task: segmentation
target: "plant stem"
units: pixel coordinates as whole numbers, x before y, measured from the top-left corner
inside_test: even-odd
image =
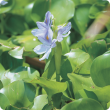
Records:
[[[60,82],[60,73],[61,59],[62,50],[61,43],[59,42],[56,43],[55,52],[55,60],[56,74],[56,81]]]
[[[103,105],[104,110],[108,109],[107,108],[107,103],[105,102],[101,102],[102,107]]]
[[[5,33],[4,32],[4,30],[3,23],[4,25],[3,15],[1,13],[0,17],[1,15],[1,34]]]

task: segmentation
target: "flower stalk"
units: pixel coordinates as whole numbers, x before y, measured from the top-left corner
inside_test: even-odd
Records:
[[[56,81],[60,82],[60,72],[61,62],[62,48],[61,43],[60,42],[56,42],[55,53],[55,60],[56,74]]]
[[[4,32],[4,26],[3,28],[4,24],[3,15],[1,13],[0,17],[1,15],[1,34],[5,33]]]

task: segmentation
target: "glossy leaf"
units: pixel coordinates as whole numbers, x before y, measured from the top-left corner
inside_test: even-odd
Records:
[[[58,82],[47,80],[41,77],[37,78],[36,78],[29,82],[32,83],[36,83],[43,87],[47,94],[49,98],[53,95],[57,93],[59,93],[65,91],[67,87],[67,84],[64,82]]]
[[[44,16],[45,14],[48,10],[52,13],[56,20],[55,19],[55,24],[58,25],[66,22],[71,18],[74,16],[75,5],[74,4],[72,0],[56,0],[58,1],[51,0],[51,2],[47,1],[43,1],[45,0],[41,1],[36,1],[33,7],[31,16],[32,18],[35,22],[39,21],[43,21],[44,20]],[[42,9],[43,7],[43,11]],[[66,17],[65,15],[66,13]]]
[[[9,52],[4,52],[3,54],[2,52],[1,59],[1,63],[5,69],[10,69],[15,68],[19,66],[22,66],[23,62],[23,59],[18,59],[14,58],[7,53]]]
[[[107,1],[100,1],[102,2],[98,2],[92,5],[89,12],[89,17],[93,19],[94,18],[98,17],[98,14],[99,16],[102,12],[107,6],[109,2]]]
[[[80,49],[84,48],[85,52],[88,46],[89,47],[93,41],[98,40],[96,39],[101,39],[105,38],[109,35],[109,31],[107,31],[101,34],[97,34],[96,36],[92,36],[92,38],[90,34],[90,37],[89,35],[87,39],[83,39],[78,42],[77,43],[72,45],[71,48],[73,49],[80,48]],[[95,29],[91,31],[97,31]]]
[[[89,14],[89,10],[91,5],[87,4],[82,4],[84,5],[79,5],[76,10],[75,13],[75,14],[72,20],[71,19],[72,25],[72,26],[77,32],[81,32],[79,33],[83,36],[88,26],[90,21]]]
[[[29,92],[28,89],[25,89],[23,81],[16,81],[7,86],[1,89],[0,92],[5,95],[8,99],[11,105],[13,105],[19,108],[23,107],[27,107],[32,103],[28,100],[31,98],[28,99],[26,95],[26,92]],[[34,90],[31,90],[30,95],[34,94],[31,92]]]
[[[73,86],[73,90],[75,94],[80,90],[85,88],[89,90],[93,90],[97,88],[97,87],[92,80],[91,77],[86,77],[72,73],[69,73],[68,76],[69,78],[72,82]]]
[[[44,1],[46,0],[38,1],[40,0],[36,1],[35,2],[32,9],[31,13],[31,17],[34,22],[41,21],[43,21],[45,16],[45,13],[48,11],[49,7],[49,1]],[[42,9],[43,9],[43,10],[42,11]],[[39,10],[40,10],[40,11],[39,12]]]
[[[20,34],[22,34],[24,30],[28,29],[28,27],[22,16],[17,15],[13,14],[9,14],[11,15],[9,16],[8,20],[5,21],[6,23],[5,27],[8,32],[15,35]]]
[[[107,51],[107,46],[105,40],[98,40],[94,41],[91,45],[88,50],[88,53],[92,56],[90,57],[94,58],[98,56],[103,54],[103,53]]]
[[[1,63],[0,64],[0,80],[2,76],[4,74],[5,70]]]
[[[32,102],[33,102],[33,101],[35,97],[36,91],[35,87],[31,84],[27,83],[24,83],[25,91],[26,94],[29,101]],[[30,95],[29,96],[29,94],[30,94]]]
[[[10,104],[8,99],[4,94],[0,93],[0,107],[4,109]]]
[[[71,50],[68,54],[67,52],[65,55],[69,60],[72,66],[73,70],[73,72],[78,69],[80,65],[81,65],[89,58],[89,54],[88,54],[83,51],[79,49],[75,49]]]
[[[106,86],[105,87],[94,90],[93,92],[97,95],[99,101],[100,100],[102,102],[108,103],[110,100],[110,94],[109,93],[110,89],[110,85]]]
[[[58,0],[56,1],[52,0],[51,8],[49,9],[51,13],[52,13],[55,18],[55,24],[59,24],[58,25],[66,22],[71,18],[74,16],[75,6],[74,2],[71,0]]]
[[[46,94],[45,95],[41,95],[37,96],[34,100],[34,104],[32,108],[30,109],[33,110],[43,110],[44,106],[46,106],[48,103],[48,98]]]
[[[24,12],[24,16],[26,21],[29,25],[29,27],[35,27],[36,25],[36,23],[32,20],[31,15],[32,10],[34,3],[31,3],[25,7]]]
[[[11,39],[13,43],[19,46],[20,45],[22,47],[24,47],[24,54],[23,55],[25,56],[34,57],[38,55],[32,50],[38,45],[41,44],[38,40],[37,38],[32,35],[25,34],[25,35],[18,36],[14,37]],[[30,31],[31,33],[31,30]]]
[[[109,85],[110,85],[110,79],[109,81],[110,73],[109,75],[110,67],[109,59],[110,57],[110,53],[108,53],[110,52],[106,53],[96,58],[93,62],[91,66],[90,72],[91,74],[92,79],[97,86],[102,87]]]
[[[45,70],[42,76],[43,77],[48,79],[52,79],[51,78],[55,72],[56,68],[55,70],[55,61],[54,56],[50,59],[52,60],[50,60],[46,63]]]
[[[9,50],[9,55],[10,55],[15,58],[20,59],[24,59],[22,57],[23,53],[23,49],[25,48],[20,47],[16,47],[16,48],[10,51]]]
[[[92,110],[104,110],[102,106],[101,107],[100,103],[95,100],[87,98],[83,98],[78,100],[77,100],[70,103],[64,106],[61,110],[69,110],[67,109],[72,110],[89,110],[87,109]]]
[[[89,91],[84,89],[79,90],[76,94],[75,93],[76,99],[83,98],[89,98],[99,101],[97,96],[93,91]]]
[[[15,81],[17,81],[21,80],[26,79],[26,78],[31,80],[38,77],[36,76],[39,76],[39,72],[36,70],[32,68],[28,67],[24,67],[20,66],[21,67],[18,67],[14,69],[9,71],[9,70],[2,73],[1,76],[1,80],[3,84],[3,86],[9,85],[11,83]],[[29,85],[28,89],[30,87]]]

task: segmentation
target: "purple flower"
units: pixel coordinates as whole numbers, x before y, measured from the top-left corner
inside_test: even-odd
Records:
[[[52,14],[48,11],[45,16],[46,16],[44,22],[37,22],[37,25],[39,29],[35,29],[31,31],[34,36],[38,37],[38,39],[42,42],[47,45],[50,43],[51,43],[53,37],[53,33],[51,29],[52,20],[51,22],[51,20]],[[47,40],[49,42],[44,42]]]
[[[45,45],[44,43],[35,47],[34,50],[34,52],[40,55],[41,54],[45,53],[43,57],[40,59],[39,58],[40,61],[46,59],[48,59],[50,52],[51,54],[52,47],[53,49],[56,45],[56,43],[54,43],[58,40],[54,39],[53,39],[51,43],[48,44],[50,45]],[[48,43],[48,40],[44,41],[46,42],[47,41]]]
[[[32,30],[32,34],[37,37],[38,37],[38,39],[44,44],[39,45],[34,48],[34,52],[38,54],[42,54],[45,53],[43,57],[40,59],[39,60],[49,59],[48,58],[50,53],[53,47],[54,48],[56,45],[56,43],[54,43],[58,40],[54,39],[52,41],[53,35],[53,33],[51,29],[52,19],[51,21],[52,14],[48,11],[45,16],[46,16],[44,22],[37,22],[38,29],[36,29]]]
[[[0,5],[4,5],[8,3],[9,2],[3,1],[5,0],[0,0]]]
[[[63,40],[63,37],[67,37],[70,33],[71,26],[71,22],[69,22],[65,27],[61,26],[58,26],[58,30],[57,41],[60,42]]]

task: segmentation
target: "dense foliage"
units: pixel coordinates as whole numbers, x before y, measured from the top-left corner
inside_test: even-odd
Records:
[[[100,21],[100,24],[105,26],[101,32],[94,35],[94,32],[98,30],[98,26],[92,30],[92,33],[88,33],[88,36],[84,35],[90,25],[96,20],[94,19],[99,19],[99,16],[110,11],[107,7],[109,7],[109,2],[106,0],[6,0],[8,3],[4,5],[0,5],[0,110],[64,110],[107,110],[110,105],[110,67],[110,23],[109,19],[105,25],[103,21]],[[55,21],[54,28],[57,29],[57,26],[62,25],[65,23],[71,22],[72,25],[71,30],[71,34],[63,39],[60,43],[56,43],[57,45],[52,51],[49,56],[50,57],[44,61],[40,67],[38,62],[38,68],[35,63],[37,58],[40,58],[44,55],[38,55],[32,50],[37,46],[41,44],[37,37],[33,36],[31,32],[33,29],[37,29],[36,21],[43,22],[45,18],[45,14],[48,10],[54,15]],[[104,17],[105,19],[109,16],[106,13]],[[32,63],[26,63],[27,61]]]

